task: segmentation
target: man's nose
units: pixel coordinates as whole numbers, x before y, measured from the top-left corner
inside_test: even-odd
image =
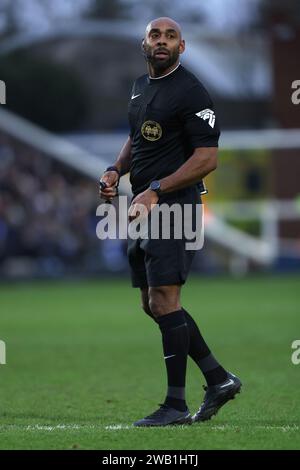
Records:
[[[161,37],[157,43],[158,46],[165,45],[167,44],[166,39],[162,37]]]

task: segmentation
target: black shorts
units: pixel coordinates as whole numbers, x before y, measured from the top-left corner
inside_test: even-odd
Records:
[[[128,237],[128,248],[127,252],[131,272],[132,286],[141,288],[149,286],[153,287],[178,284],[184,284],[187,278],[196,250],[186,250],[186,244],[187,240],[184,236],[180,239],[173,238],[163,239],[139,238],[135,240]],[[195,215],[201,203],[201,199],[200,192],[197,186],[184,189],[160,196],[158,203],[160,204],[164,203],[171,205],[175,203],[186,204],[192,204],[192,228],[196,229],[195,220]]]

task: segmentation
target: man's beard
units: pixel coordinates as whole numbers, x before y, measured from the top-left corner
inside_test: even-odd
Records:
[[[162,72],[170,67],[175,64],[178,59],[179,55],[179,49],[172,51],[174,52],[169,52],[169,55],[164,59],[158,58],[153,54],[152,56],[151,50],[148,49],[150,48],[145,48],[145,52],[144,54],[146,61],[152,65],[153,69],[157,72]]]

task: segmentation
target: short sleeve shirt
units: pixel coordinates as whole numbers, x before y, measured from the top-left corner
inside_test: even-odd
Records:
[[[204,147],[217,147],[220,134],[218,122],[213,103],[206,89],[198,79],[180,64],[176,69],[169,74],[157,79],[144,75],[134,82],[128,108],[129,114],[130,134],[132,141],[132,155],[130,173],[130,177],[133,193],[137,194],[147,188],[151,181],[160,179],[176,171],[192,154],[195,148]]]

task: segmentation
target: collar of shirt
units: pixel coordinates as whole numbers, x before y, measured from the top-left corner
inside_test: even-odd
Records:
[[[181,65],[180,61],[179,64],[170,72],[162,76],[158,77],[152,77],[149,75],[148,74],[148,79],[150,83],[154,83],[160,80],[162,80],[172,75]]]

